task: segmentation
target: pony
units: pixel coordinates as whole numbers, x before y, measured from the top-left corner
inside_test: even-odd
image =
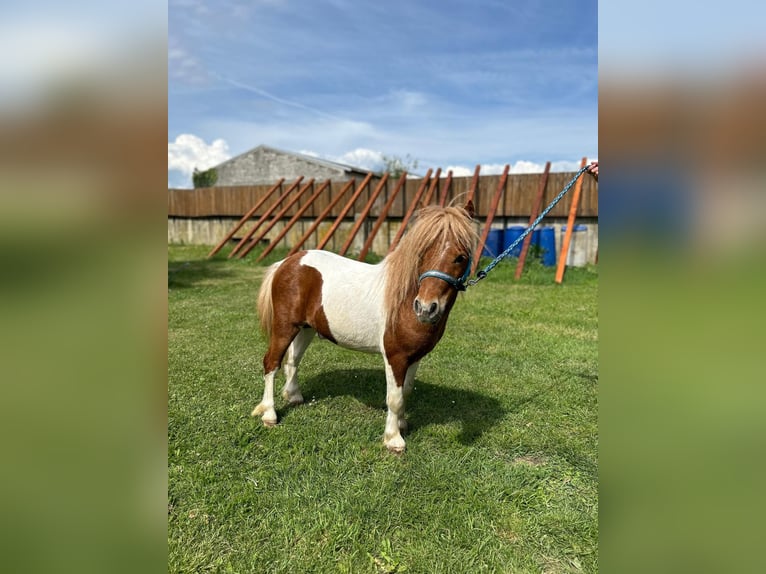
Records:
[[[346,348],[382,355],[385,369],[387,413],[383,441],[389,451],[402,454],[406,445],[401,433],[407,430],[405,402],[412,391],[418,364],[442,338],[450,312],[470,273],[477,236],[473,224],[474,206],[470,200],[463,206],[427,206],[418,211],[414,223],[394,250],[376,265],[358,262],[324,250],[306,250],[298,252],[270,266],[267,270],[258,293],[257,306],[261,327],[270,342],[263,359],[264,391],[262,400],[252,412],[252,416],[261,416],[264,425],[271,428],[277,424],[277,414],[274,407],[274,379],[286,355],[284,370],[286,381],[281,394],[291,407],[304,402],[296,377],[299,364],[314,335]]]

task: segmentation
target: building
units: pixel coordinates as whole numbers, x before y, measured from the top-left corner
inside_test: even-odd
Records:
[[[214,167],[217,173],[216,186],[232,186],[270,184],[282,178],[290,181],[302,176],[319,180],[330,179],[336,181],[364,177],[371,171],[302,154],[285,151],[263,145],[257,147],[230,159]]]

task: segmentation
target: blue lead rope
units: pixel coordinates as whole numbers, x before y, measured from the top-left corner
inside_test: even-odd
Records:
[[[508,256],[521,241],[534,230],[539,223],[571,188],[577,180],[590,166],[587,166],[580,169],[567,185],[542,212],[528,228],[507,248],[483,269],[477,273],[476,278],[467,281],[466,286],[473,286],[481,280],[485,278],[490,271],[503,259]]]

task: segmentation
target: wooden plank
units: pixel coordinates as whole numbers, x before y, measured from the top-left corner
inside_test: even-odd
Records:
[[[566,232],[562,242],[557,269],[555,277],[555,282],[561,284],[563,280],[570,243],[579,202],[580,195],[583,179],[582,175],[575,184],[573,195],[568,217]],[[583,157],[581,163],[581,169],[587,165],[587,158]]]
[[[487,238],[491,227],[492,222],[507,181],[510,165],[506,164],[503,172],[498,184],[486,217],[483,231],[473,259],[471,275],[475,274]]]
[[[278,244],[281,240],[289,231],[292,227],[303,214],[324,191],[332,182],[328,179],[320,186],[300,208],[286,224],[277,236],[271,240],[269,244],[256,261],[260,261],[268,255]]]
[[[429,169],[418,190],[415,196],[411,202],[408,210],[403,219],[400,227],[392,243],[389,248],[388,253],[390,253],[395,249],[404,233],[408,222],[418,205],[418,202],[422,195],[428,185],[433,170]]]
[[[355,185],[355,179],[350,179],[341,189],[338,194],[319,215],[297,243],[291,249],[288,254],[288,256],[298,252],[308,238],[316,229],[345,194],[350,189]]]
[[[451,188],[452,182],[453,174],[452,170],[449,170],[445,182],[440,191],[438,203],[439,207],[445,207],[448,194]]]
[[[480,170],[481,166],[477,163],[474,173],[472,182],[466,200],[466,205],[470,201],[474,201],[475,194],[478,189],[479,182],[480,176]]]
[[[386,172],[379,182],[374,191],[370,196],[367,202],[358,217],[356,222],[339,253],[341,255],[345,255],[359,230],[364,223],[375,201],[385,186],[389,176],[389,172]]]
[[[441,168],[438,168],[431,183],[425,196],[421,204],[421,207],[429,205],[433,196],[438,185],[440,180]]]
[[[519,181],[517,177],[509,177],[506,187],[506,191],[496,214],[497,217],[508,217],[513,211],[512,206],[519,194]]]
[[[544,171],[541,177],[536,199],[530,215],[528,226],[532,224],[541,211],[544,194],[550,171],[551,161],[546,162]],[[518,280],[522,274],[527,254],[532,237],[531,232],[524,238],[515,273],[515,279]]]
[[[336,218],[336,220],[317,246],[317,249],[323,249],[324,247],[343,221],[343,219],[366,187],[374,174],[373,173],[369,173],[352,195],[347,203]]]
[[[266,200],[282,186],[285,178],[280,178],[278,182],[246,213],[225,237],[208,253],[207,258],[210,258],[223,248],[223,247],[246,222],[250,219]]]
[[[360,253],[358,258],[359,262],[364,260],[382,224],[386,219],[393,203],[398,194],[404,186],[407,180],[407,172],[403,172],[395,188],[388,198],[375,223],[371,232],[368,236]]]
[[[308,189],[313,187],[315,179],[312,178],[295,193],[291,199],[280,211],[273,215],[270,221],[263,230],[262,229],[258,235],[252,238],[250,242],[240,252],[238,256],[241,259],[245,257],[258,243],[276,224],[287,212],[293,205],[298,202],[301,197]]]
[[[450,190],[446,199],[451,203],[455,203],[464,204],[468,195],[472,177],[457,177],[453,176],[450,186]]]

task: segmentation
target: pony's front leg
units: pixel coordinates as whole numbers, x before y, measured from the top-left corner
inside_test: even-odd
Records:
[[[419,361],[411,365],[407,370],[403,387],[403,397],[405,405],[413,389],[414,381],[419,364]],[[408,429],[408,424],[403,411],[398,421],[400,432],[402,433],[406,433]]]
[[[414,380],[417,364],[409,365],[403,362],[394,361],[392,365],[386,357],[385,365],[387,384],[387,391],[386,400],[388,409],[384,437],[384,443],[388,450],[395,453],[402,453],[407,445],[401,435],[402,425],[406,428],[406,422],[404,418],[405,404],[405,399],[408,392],[405,392],[407,379]]]

